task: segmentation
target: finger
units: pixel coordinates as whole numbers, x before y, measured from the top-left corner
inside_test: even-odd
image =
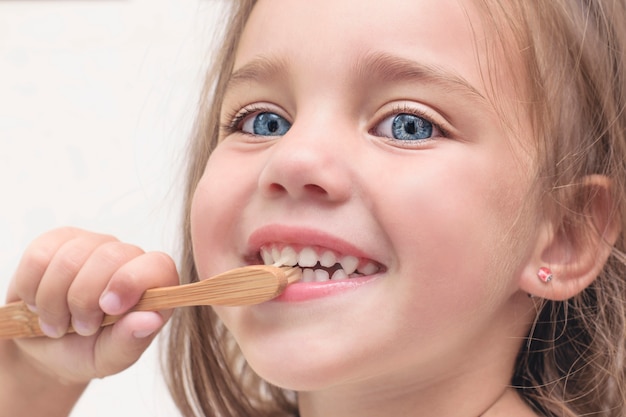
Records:
[[[26,354],[28,358],[33,358],[35,365],[66,383],[83,383],[88,382],[94,378],[102,378],[122,371],[135,362],[149,345],[166,322],[165,316],[157,312],[132,312],[122,318],[112,326],[107,326],[94,336],[86,337],[75,334],[68,334],[58,339],[27,338],[14,340]]]
[[[107,242],[97,247],[91,254],[72,282],[67,293],[67,301],[72,324],[77,333],[86,336],[94,334],[99,329],[103,314],[99,304],[99,299],[111,278],[122,265],[143,254],[143,250],[136,246],[120,242]]]
[[[102,331],[95,347],[95,365],[98,374],[105,376],[120,372],[136,362],[141,355],[150,344],[167,320],[157,312],[131,312],[125,316],[112,326],[108,327]]]
[[[61,228],[46,233],[33,240],[26,249],[14,273],[7,298],[7,302],[16,301],[20,299],[29,305],[34,306],[37,289],[42,278],[50,262],[55,254],[62,245],[68,241],[76,237],[80,230],[71,228]]]
[[[146,289],[174,285],[178,284],[178,275],[175,264],[171,257],[161,252],[150,252],[134,259],[121,267],[112,277],[100,300],[100,306],[105,313],[112,315],[123,314],[136,304]]]
[[[54,255],[40,282],[35,299],[35,303],[40,320],[40,325],[44,333],[51,337],[60,337],[65,333],[70,321],[70,315],[67,298],[68,289],[87,259],[102,242],[111,239],[109,236],[88,234],[77,237],[62,244]]]

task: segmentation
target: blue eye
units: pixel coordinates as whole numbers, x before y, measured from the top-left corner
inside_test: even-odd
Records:
[[[256,113],[246,118],[241,125],[241,131],[247,133],[260,136],[281,136],[285,135],[292,125],[284,118],[275,113],[269,112],[259,112],[261,113]]]
[[[434,133],[438,131],[437,127],[423,117],[408,113],[395,114],[386,118],[374,129],[374,133],[381,136],[392,138],[403,141],[418,141],[432,138]]]

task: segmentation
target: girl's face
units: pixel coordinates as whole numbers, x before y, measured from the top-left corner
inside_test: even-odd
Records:
[[[529,300],[518,289],[518,279],[532,254],[535,242],[536,204],[531,191],[534,168],[522,145],[525,131],[505,129],[488,97],[496,95],[505,108],[516,99],[506,83],[520,83],[501,75],[495,91],[485,88],[494,81],[484,76],[478,63],[486,58],[478,45],[489,44],[472,4],[456,0],[320,0],[313,2],[260,0],[245,27],[222,110],[223,133],[197,189],[192,206],[192,228],[195,258],[201,278],[241,265],[261,263],[296,263],[309,269],[303,282],[290,286],[280,298],[257,306],[216,308],[219,315],[233,333],[249,363],[261,376],[280,386],[305,391],[329,389],[343,393],[356,386],[399,393],[403,387],[432,386],[459,376],[490,379],[501,385],[507,383],[521,339],[527,330]],[[491,56],[492,67],[498,68],[498,58]],[[516,132],[523,140],[511,139]]]

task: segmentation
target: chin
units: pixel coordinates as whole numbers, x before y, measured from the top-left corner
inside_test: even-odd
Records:
[[[277,358],[270,360],[255,358],[247,361],[253,371],[263,379],[271,384],[284,389],[301,392],[308,391],[320,391],[336,385],[340,382],[340,375],[344,375],[340,367],[309,363],[305,360],[293,360]]]
[[[248,364],[253,371],[267,382],[284,389],[296,391],[318,391],[339,384],[349,376],[364,371],[363,361],[355,360],[355,356],[348,357],[345,353],[347,349],[338,349],[330,344],[326,346],[322,343],[309,340],[308,343],[298,343],[282,341],[277,337],[269,336],[261,340],[245,341],[240,344],[240,348]]]

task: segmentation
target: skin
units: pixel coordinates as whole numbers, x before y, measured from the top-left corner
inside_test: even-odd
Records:
[[[253,307],[216,309],[239,343],[249,363],[262,377],[280,386],[297,391],[301,417],[337,415],[367,417],[397,415],[527,417],[535,415],[508,385],[516,356],[534,318],[535,308],[527,293],[552,300],[570,299],[598,276],[621,229],[614,217],[609,178],[593,175],[580,182],[594,191],[585,214],[598,233],[577,237],[555,232],[540,208],[528,116],[515,105],[526,101],[511,86],[524,87],[523,73],[507,73],[508,63],[516,64],[515,45],[505,45],[507,60],[491,53],[488,60],[480,45],[494,45],[470,2],[457,0],[317,1],[261,0],[250,18],[236,55],[235,68],[222,110],[223,133],[196,192],[191,213],[194,253],[200,278],[259,261],[258,248],[267,244],[316,247],[375,261],[382,269],[374,275],[341,283],[293,284],[279,299]],[[66,417],[90,380],[117,373],[135,363],[169,316],[169,311],[128,313],[112,327],[99,328],[103,314],[126,314],[146,289],[177,284],[176,265],[167,254],[145,251],[110,236],[64,227],[42,235],[27,248],[11,282],[7,302],[22,300],[38,312],[48,338],[0,340],[0,415]],[[389,122],[399,113],[416,113],[435,125],[432,140],[393,140]],[[249,133],[260,112],[271,112],[291,127],[277,137]],[[537,279],[536,269],[549,264],[556,277],[547,285]],[[500,73],[488,74],[477,62],[490,62]],[[79,334],[66,335],[70,322]],[[498,112],[490,103],[489,97],[497,97]]]
[[[104,377],[122,371],[137,361],[169,316],[169,311],[130,313],[114,325],[101,329],[99,325],[104,313],[115,315],[125,313],[135,304],[146,289],[177,284],[178,278],[173,260],[164,253],[146,252],[133,245],[121,242],[111,236],[99,234],[73,228],[61,228],[45,233],[30,244],[16,270],[7,295],[7,302],[23,300],[39,313],[42,327],[49,337],[0,340],[0,363],[3,371],[0,375],[0,414],[21,417],[36,415],[67,416],[91,379]],[[80,334],[64,335],[71,320]]]
[[[533,189],[534,166],[522,125],[528,122],[526,114],[514,114],[507,128],[487,97],[497,96],[510,114],[518,97],[504,86],[517,83],[504,73],[491,91],[476,57],[486,58],[475,40],[486,37],[472,4],[464,1],[393,0],[382,2],[261,0],[252,13],[236,54],[234,74],[223,105],[222,123],[229,126],[243,110],[252,108],[251,114],[224,132],[200,182],[192,205],[192,231],[195,255],[200,277],[255,261],[254,255],[262,243],[313,245],[356,252],[385,266],[383,271],[357,287],[302,302],[270,302],[258,306],[216,309],[255,371],[274,384],[298,391],[301,416],[385,416],[398,414],[452,416],[530,416],[534,415],[508,386],[516,355],[534,317],[532,302],[520,288],[521,277],[538,268],[535,256],[541,237],[536,225],[543,221]],[[403,141],[389,138],[383,121],[399,107],[401,113],[421,112],[441,128],[431,140]],[[274,112],[292,125],[283,136],[250,135],[249,128],[260,110]],[[374,56],[379,64],[390,57],[438,71],[436,79],[404,73],[371,62]]]

